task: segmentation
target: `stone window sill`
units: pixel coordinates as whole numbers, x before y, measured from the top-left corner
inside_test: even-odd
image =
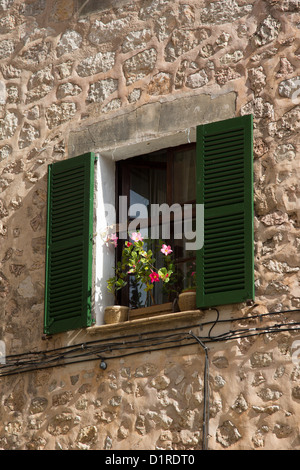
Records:
[[[145,333],[157,330],[158,329],[166,329],[171,326],[173,328],[183,326],[189,324],[193,325],[197,324],[204,314],[201,310],[194,310],[190,311],[186,311],[173,313],[165,313],[161,315],[150,316],[134,319],[119,323],[102,325],[95,325],[86,329],[86,333],[91,336],[101,336],[101,338],[110,337],[113,335],[126,333],[126,335],[131,334]]]

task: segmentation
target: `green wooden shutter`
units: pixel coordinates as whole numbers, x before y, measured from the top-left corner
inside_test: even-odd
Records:
[[[253,120],[251,115],[245,116],[199,126],[197,130],[197,203],[204,204],[204,247],[197,252],[197,304],[199,308],[243,302],[254,298],[254,290],[253,191]]]
[[[48,198],[45,293],[45,325],[44,330],[46,334],[52,334],[92,325],[91,310],[92,267],[93,217],[94,169],[94,155],[90,153],[49,165],[48,170]]]

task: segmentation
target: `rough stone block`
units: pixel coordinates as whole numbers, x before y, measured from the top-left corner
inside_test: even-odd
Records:
[[[126,82],[128,85],[148,75],[154,68],[157,58],[157,51],[153,48],[146,50],[137,54],[131,58],[125,61],[123,68],[124,68],[124,74],[126,78]]]
[[[112,79],[104,79],[90,85],[89,91],[88,94],[88,101],[93,102],[97,102],[101,103],[106,100],[109,96],[117,90],[118,86],[118,80]]]
[[[209,2],[209,6],[203,9],[201,13],[201,21],[204,23],[221,24],[231,22],[248,14],[252,11],[253,5],[251,4],[239,6],[239,4],[234,0],[221,0],[214,2]]]
[[[5,115],[3,119],[0,119],[0,140],[6,139],[11,137],[15,134],[18,124],[18,119],[17,115],[13,112],[8,111]]]
[[[46,118],[48,126],[51,129],[59,125],[64,123],[73,118],[76,112],[76,104],[72,102],[64,102],[59,105],[55,104],[51,105],[46,111]]]
[[[57,46],[57,54],[59,57],[66,53],[70,53],[75,51],[76,50],[80,47],[82,42],[82,38],[81,34],[76,31],[71,30],[64,32]]]
[[[13,53],[15,49],[15,44],[13,40],[9,39],[5,39],[0,42],[0,59],[5,59],[11,56]]]
[[[110,70],[114,66],[115,58],[115,52],[107,52],[103,53],[99,52],[94,56],[89,57],[83,60],[78,66],[76,70],[78,75],[82,77],[93,75]]]
[[[130,25],[130,18],[117,18],[119,19],[114,19],[107,23],[104,23],[100,20],[96,20],[92,26],[91,31],[88,37],[91,43],[95,45],[99,45],[110,41],[119,43],[123,41],[124,36],[126,35],[128,26]]]

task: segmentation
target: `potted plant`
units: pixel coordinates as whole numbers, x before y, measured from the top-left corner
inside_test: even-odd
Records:
[[[136,283],[142,285],[143,288],[152,305],[156,305],[153,294],[154,283],[161,282],[166,285],[169,281],[173,272],[169,257],[172,251],[170,246],[162,243],[160,250],[165,256],[167,261],[163,267],[158,268],[154,265],[156,261],[153,253],[151,249],[145,249],[145,242],[140,232],[133,232],[130,237],[131,241],[125,241],[121,256],[121,260],[117,262],[114,275],[107,280],[107,286],[109,291],[114,294],[116,301],[116,295],[117,291],[123,288],[128,284],[130,276],[134,276]],[[105,311],[105,322],[109,321],[106,317],[113,316],[112,312],[117,310],[116,306],[111,307],[107,307]],[[116,233],[108,237],[115,247],[117,246],[117,240]],[[126,310],[128,316],[129,307],[124,307]],[[126,312],[122,315],[126,317]]]
[[[118,305],[117,298],[117,292],[121,289],[127,284],[121,268],[121,263],[117,263],[119,264],[114,268],[114,276],[107,280],[107,287],[110,293],[112,293],[114,297],[114,305],[112,305],[105,307],[104,316],[104,323],[107,324],[119,323],[128,320],[129,308],[128,306]],[[107,246],[111,246],[117,247],[118,236],[114,233],[108,235],[108,230],[104,233],[102,233],[102,237],[104,238]]]
[[[143,246],[141,254],[146,257],[141,261],[145,264],[140,270],[141,266],[132,274],[131,284],[131,303],[133,299],[132,294],[139,296],[139,302],[130,309],[130,318],[136,318],[148,316],[159,315],[172,312],[173,306],[171,297],[174,290],[174,280],[175,276],[172,255],[172,251],[170,245],[166,245],[163,240],[155,240],[145,239],[145,245],[152,247],[147,249],[147,257],[143,251]],[[156,294],[161,298],[156,304]],[[147,296],[146,301],[143,293],[143,289]],[[153,258],[155,253],[157,259]],[[137,289],[132,289],[136,285]],[[135,233],[131,236],[135,237]],[[150,271],[147,268],[147,264]]]
[[[178,297],[178,304],[181,311],[185,311],[194,310],[197,308],[196,301],[196,281],[195,262],[192,262],[188,267],[186,278],[186,286],[181,292]]]

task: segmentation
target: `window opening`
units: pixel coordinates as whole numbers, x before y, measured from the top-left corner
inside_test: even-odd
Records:
[[[189,144],[174,148],[170,148],[122,161],[117,163],[117,201],[120,196],[127,196],[128,210],[127,227],[135,219],[141,215],[132,209],[133,204],[143,204],[147,209],[148,218],[141,220],[137,228],[147,240],[145,248],[154,251],[158,266],[162,263],[164,255],[160,251],[160,239],[172,246],[174,265],[174,273],[171,281],[163,286],[160,282],[154,285],[153,293],[156,304],[173,301],[180,291],[192,284],[194,274],[196,270],[195,261],[195,252],[187,251],[185,247],[186,240],[184,236],[183,213],[185,204],[196,205],[196,144]],[[136,282],[132,274],[127,289],[122,289],[119,293],[119,300],[121,304],[125,304],[132,308],[138,308],[149,304],[146,294]],[[171,210],[170,214],[170,231],[168,239],[164,238],[163,218],[160,213],[158,223],[151,218],[151,208],[153,204],[167,204],[170,209],[175,204],[180,205],[182,218],[178,221]],[[117,259],[120,259],[123,244],[118,244]],[[192,222],[192,230],[195,231],[195,218]],[[153,237],[153,226],[155,230],[155,237]]]

